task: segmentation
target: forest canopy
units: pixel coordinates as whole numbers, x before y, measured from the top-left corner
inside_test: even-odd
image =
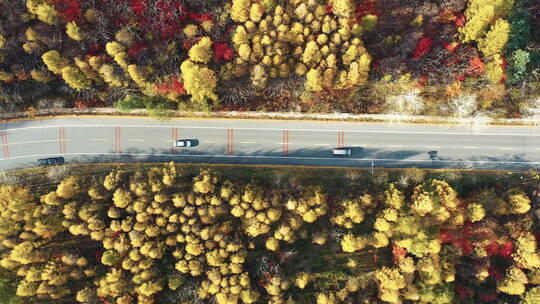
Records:
[[[126,98],[160,100],[161,108],[209,110],[225,109],[270,111],[285,110],[367,113],[386,113],[396,111],[406,114],[456,115],[457,111],[444,104],[466,103],[468,95],[474,94],[473,112],[491,112],[504,116],[526,116],[540,109],[539,95],[540,61],[538,2],[533,0],[424,0],[420,1],[340,0],[128,0],[14,0],[1,0],[0,6],[0,106],[4,111],[65,106],[82,108],[113,105]],[[397,107],[395,101],[403,99],[406,106]],[[143,102],[146,107],[156,107],[154,102]]]
[[[375,177],[365,171],[350,171],[344,179],[342,171],[327,171],[325,181],[319,173],[261,169],[239,176],[224,170],[202,169],[198,172],[172,164],[135,169],[119,168],[97,174],[66,175],[57,182],[40,185],[6,184],[0,187],[0,266],[4,299],[12,303],[212,303],[413,303],[537,303],[539,295],[540,254],[538,227],[540,176],[532,174],[523,179],[488,177],[448,174],[429,177],[417,169],[410,169],[397,176],[381,171]]]

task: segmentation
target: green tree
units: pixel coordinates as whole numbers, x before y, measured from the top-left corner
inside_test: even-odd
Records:
[[[530,23],[531,16],[530,12],[526,10],[518,8],[515,8],[512,13],[508,20],[510,23],[511,32],[510,32],[508,41],[505,48],[507,53],[512,53],[519,49],[524,49],[527,45],[530,39],[531,33],[531,21]]]
[[[365,16],[362,19],[361,25],[364,30],[369,31],[373,30],[375,27],[378,21],[378,16],[369,14]]]
[[[455,303],[456,297],[453,286],[449,284],[439,284],[435,285],[423,283],[420,283],[419,289],[420,303],[441,304],[446,304]]]
[[[531,60],[530,53],[524,50],[518,49],[512,53],[510,60],[510,64],[508,69],[508,73],[507,84],[515,84],[522,80],[527,74],[527,66]]]
[[[111,266],[118,264],[121,260],[121,258],[116,250],[108,250],[104,252],[101,258],[101,261],[104,265]]]
[[[17,284],[18,278],[12,274],[6,271],[0,271],[0,304],[24,304],[23,298],[17,295]]]

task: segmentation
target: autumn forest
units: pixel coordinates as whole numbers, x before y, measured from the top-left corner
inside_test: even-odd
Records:
[[[449,170],[328,168],[137,163],[107,164],[52,166],[0,172],[0,304],[52,303],[127,304],[386,304],[539,304],[540,300],[540,177],[538,172],[486,172]],[[536,0],[7,0],[0,0],[0,114],[16,112],[30,115],[38,110],[112,108],[122,113],[145,108],[150,116],[231,111],[352,114],[389,114],[383,117],[438,116],[482,121],[497,118],[540,118],[540,2]],[[7,131],[2,130],[3,161],[10,158],[8,145],[21,145],[57,141],[39,138],[34,141],[7,141]],[[173,148],[194,148],[199,139],[178,140],[178,128],[173,127]],[[60,154],[66,154],[64,126],[60,126]],[[121,153],[120,127],[115,126],[116,155]],[[288,150],[288,129],[281,144]],[[231,125],[228,142],[234,142]]]
[[[355,169],[297,169],[247,168],[241,171],[225,167],[205,168],[171,164],[158,166],[102,167],[99,172],[79,174],[89,169],[75,168],[59,174],[57,168],[48,168],[30,187],[10,181],[0,188],[1,292],[4,303],[288,303],[431,303],[537,303],[540,298],[540,258],[538,220],[540,189],[540,176],[531,172],[514,177],[495,173],[424,172],[418,169],[372,172]]]
[[[540,114],[540,51],[539,3],[533,0],[429,0],[415,1],[393,0],[204,0],[1,0],[0,6],[0,108],[4,111],[30,111],[51,108],[85,108],[114,106],[122,110],[145,108],[156,112],[170,110],[191,110],[204,111],[227,110],[375,113],[418,115],[514,117],[528,117]]]

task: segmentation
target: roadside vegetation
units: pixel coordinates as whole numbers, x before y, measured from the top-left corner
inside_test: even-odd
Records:
[[[0,301],[7,303],[315,303],[509,303],[534,304],[540,299],[540,250],[539,246],[540,178],[535,172],[514,174],[466,172],[427,172],[416,169],[374,172],[355,169],[290,168],[215,166],[210,168],[171,164],[107,167],[76,166],[19,171],[4,175],[0,193]]]
[[[70,107],[80,108],[116,106],[121,110],[128,108],[146,108],[159,117],[171,110],[203,111],[228,110],[375,113],[436,115],[466,117],[538,117],[540,112],[540,48],[539,3],[534,0],[424,0],[420,1],[340,0],[196,0],[40,0],[16,1],[0,0],[0,108],[3,112]]]

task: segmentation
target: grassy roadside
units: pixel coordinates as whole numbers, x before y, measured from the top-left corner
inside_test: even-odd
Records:
[[[156,119],[164,121],[175,119],[225,119],[248,120],[302,121],[370,123],[396,123],[419,124],[448,125],[475,125],[478,123],[473,119],[457,119],[450,117],[425,117],[421,116],[413,118],[391,119],[384,115],[350,115],[346,113],[333,115],[334,114],[272,113],[230,112],[225,113],[221,112],[185,112],[181,113],[171,112],[164,113],[167,115],[157,115],[150,114],[145,111],[112,112],[100,111],[94,112],[90,111],[80,111],[76,112],[60,111],[53,113],[14,113],[14,117],[7,117],[2,121],[5,123],[10,122],[34,120],[51,119],[66,117],[108,117],[131,118],[141,118]],[[485,122],[485,125],[496,126],[536,126],[540,123],[534,120],[512,119],[496,119]]]
[[[252,165],[216,164],[182,164],[175,164],[177,172],[185,176],[196,176],[201,169],[210,168],[223,178],[240,181],[244,183],[255,181],[271,188],[280,188],[288,186],[301,187],[305,185],[321,185],[326,188],[330,195],[337,197],[350,196],[355,194],[354,185],[361,184],[366,184],[376,188],[383,187],[390,182],[396,182],[405,187],[414,185],[431,178],[446,180],[461,193],[471,189],[498,185],[513,186],[521,185],[540,173],[536,171],[460,170],[455,169],[377,168],[373,174],[366,168],[320,167],[296,166]],[[95,178],[105,175],[116,168],[130,172],[166,165],[166,163],[104,163],[102,164],[76,164],[57,167],[39,167],[9,171],[0,173],[0,184],[15,184],[34,185],[37,191],[47,189],[65,177],[74,174]]]

